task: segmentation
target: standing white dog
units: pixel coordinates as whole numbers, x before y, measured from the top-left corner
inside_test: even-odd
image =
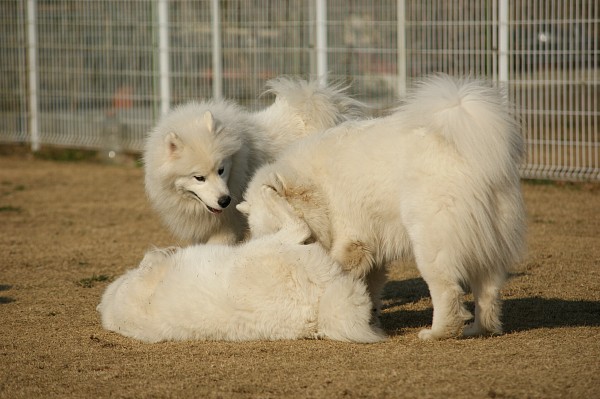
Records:
[[[499,292],[512,265],[519,260],[524,245],[525,221],[518,168],[524,149],[520,130],[500,93],[480,81],[458,80],[440,75],[423,82],[400,110],[385,119],[357,122],[349,122],[304,140],[281,156],[279,160],[258,170],[238,208],[249,215],[249,224],[253,238],[282,227],[270,215],[272,209],[260,196],[261,186],[273,187],[310,226],[313,237],[330,250],[331,256],[357,277],[365,277],[375,302],[386,279],[383,265],[412,252],[420,272],[429,287],[434,309],[432,328],[422,330],[418,336],[423,339],[439,339],[458,335],[470,314],[463,305],[463,285],[471,288],[475,298],[475,320],[462,334],[466,336],[501,332]]]
[[[235,209],[235,205],[239,202],[250,178],[257,167],[272,160],[291,143],[305,136],[334,126],[343,121],[362,116],[364,109],[363,105],[347,96],[339,87],[320,87],[317,83],[293,79],[280,78],[269,82],[270,89],[276,96],[275,102],[268,108],[258,113],[248,113],[231,102],[221,101],[193,102],[176,108],[162,118],[147,138],[144,154],[146,191],[150,201],[172,232],[179,238],[196,243],[234,243],[242,239],[247,226],[245,218]]]
[[[270,189],[263,192],[265,203],[271,206],[282,227],[279,232],[236,246],[205,244],[181,249],[157,250],[147,253],[138,268],[130,271],[108,286],[98,307],[105,328],[133,338],[149,342],[168,340],[265,340],[319,338],[366,343],[384,340],[384,333],[369,324],[372,304],[364,283],[343,272],[319,244],[303,245],[310,234],[308,226],[295,216],[287,203]]]

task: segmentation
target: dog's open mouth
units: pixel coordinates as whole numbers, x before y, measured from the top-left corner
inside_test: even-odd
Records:
[[[223,210],[221,209],[217,209],[213,208],[208,205],[194,192],[190,190],[188,190],[189,195],[190,194],[200,202],[205,205],[205,206],[209,211],[210,212],[214,214],[219,214],[223,212]]]
[[[223,212],[223,210],[213,208],[205,204],[206,208],[212,213],[215,214],[219,214]]]

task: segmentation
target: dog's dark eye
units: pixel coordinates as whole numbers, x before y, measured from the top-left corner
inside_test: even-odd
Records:
[[[205,177],[203,176],[194,176],[195,179],[199,182],[203,182],[205,181]]]
[[[225,169],[223,166],[218,169],[218,174],[221,175],[224,173],[224,169]]]

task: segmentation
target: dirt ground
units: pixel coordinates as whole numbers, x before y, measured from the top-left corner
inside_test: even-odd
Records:
[[[125,165],[109,165],[90,160],[64,161],[34,157],[26,152],[4,147],[0,152],[0,389],[0,398],[188,398],[600,398],[600,184],[524,183],[529,222],[528,255],[503,291],[505,335],[490,338],[454,339],[438,342],[420,342],[416,333],[431,322],[432,310],[427,288],[411,264],[396,264],[391,268],[382,323],[391,338],[385,343],[366,345],[307,340],[297,341],[233,343],[221,342],[192,342],[144,344],[101,329],[95,308],[109,280],[136,266],[148,247],[177,244],[150,209],[143,190],[143,169],[132,162]]]

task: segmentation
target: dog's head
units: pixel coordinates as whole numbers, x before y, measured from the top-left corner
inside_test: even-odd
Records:
[[[182,134],[172,131],[167,134],[164,139],[164,144],[168,159],[169,168],[174,177],[174,188],[182,197],[202,203],[206,210],[214,214],[219,214],[230,204],[232,197],[228,185],[232,167],[232,156],[239,148],[237,139],[232,140],[224,136],[223,127],[213,116],[210,111],[205,111],[203,118],[195,121],[197,131],[194,135]]]

